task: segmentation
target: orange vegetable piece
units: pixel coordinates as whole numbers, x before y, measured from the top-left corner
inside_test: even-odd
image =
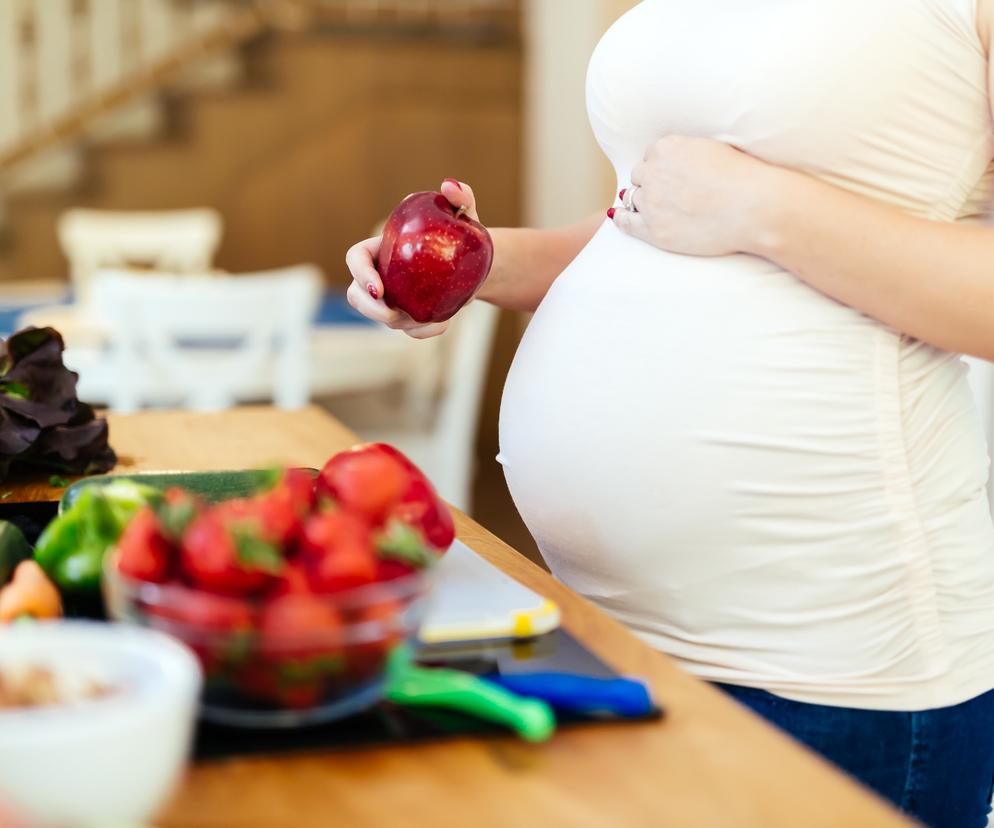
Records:
[[[16,569],[12,579],[0,592],[0,623],[8,622],[25,615],[40,619],[56,618],[61,616],[62,612],[61,598],[57,589],[48,578],[40,566],[32,559],[20,563]]]

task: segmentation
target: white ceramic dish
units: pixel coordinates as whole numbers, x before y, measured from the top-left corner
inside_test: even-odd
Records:
[[[201,682],[200,670],[195,658],[185,646],[162,633],[123,625],[81,622],[54,622],[0,627],[0,670],[19,670],[28,665],[46,667],[56,675],[92,679],[116,690],[102,698],[49,707],[0,711],[0,798],[24,817],[42,826],[137,824],[152,817],[176,785],[189,753]]]

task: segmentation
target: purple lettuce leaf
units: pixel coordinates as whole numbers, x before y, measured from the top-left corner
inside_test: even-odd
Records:
[[[35,441],[41,433],[41,427],[34,422],[0,407],[0,455],[17,455],[27,450]]]
[[[76,396],[77,374],[67,369],[62,360],[64,345],[61,335],[52,328],[28,328],[14,334],[0,345],[0,480],[4,479],[12,468],[39,467],[74,474],[108,471],[116,462],[116,456],[108,444],[108,429],[106,421],[97,419],[90,407],[79,402]]]
[[[52,328],[27,328],[10,336],[0,356],[0,407],[35,421],[41,427],[67,423],[74,414],[77,402],[76,393],[77,373],[67,370],[62,359],[64,345],[61,335]]]
[[[108,443],[109,430],[106,419],[97,419],[91,407],[81,402],[73,419],[68,424],[49,427],[42,432],[25,457],[18,458],[18,462],[30,462],[31,465],[72,474],[85,474],[109,471],[116,463],[118,459]]]

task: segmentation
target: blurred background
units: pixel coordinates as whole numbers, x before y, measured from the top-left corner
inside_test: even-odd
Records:
[[[527,319],[476,303],[461,314],[446,336],[424,343],[362,322],[344,301],[346,248],[372,233],[401,197],[453,177],[473,184],[486,225],[556,226],[611,205],[615,181],[589,133],[584,104],[584,75],[589,54],[602,33],[634,0],[1,0],[0,5],[0,338],[27,324],[52,324],[65,335],[67,364],[80,372],[80,398],[119,412],[162,406],[209,410],[252,401],[293,408],[312,401],[329,409],[367,439],[388,438],[422,463],[444,494],[522,551],[535,551],[514,510],[496,462],[498,406],[504,377]]]

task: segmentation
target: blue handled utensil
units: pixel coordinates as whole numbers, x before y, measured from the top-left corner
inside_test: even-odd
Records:
[[[475,674],[518,695],[543,700],[562,715],[585,717],[646,718],[660,713],[646,685],[637,679],[621,677],[589,650],[561,629],[530,640],[452,643],[444,645],[421,645],[416,658],[423,663],[454,668]]]
[[[654,712],[655,706],[646,686],[639,680],[627,678],[607,678],[553,672],[511,673],[484,673],[483,678],[518,695],[541,699],[558,711],[571,714],[590,715],[602,714],[622,718],[639,718],[648,716]]]

